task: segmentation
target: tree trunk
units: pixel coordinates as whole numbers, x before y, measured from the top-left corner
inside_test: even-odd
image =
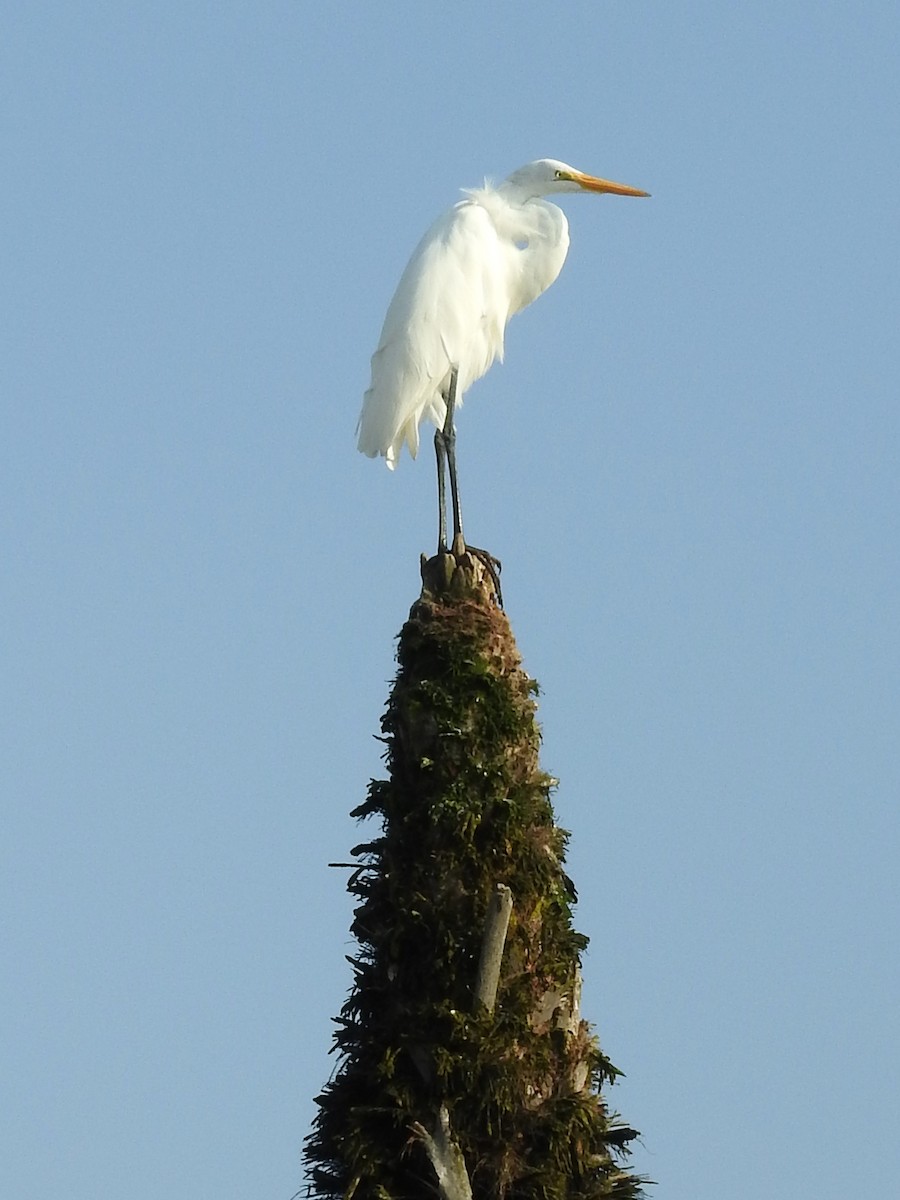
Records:
[[[540,770],[533,682],[523,671],[509,624],[497,601],[496,577],[489,562],[458,549],[423,563],[423,590],[399,636],[397,676],[382,723],[389,778],[372,782],[367,800],[353,815],[380,819],[381,834],[353,850],[359,864],[347,885],[359,902],[351,929],[358,942],[352,991],[337,1021],[337,1072],[317,1099],[318,1113],[305,1150],[311,1193],[325,1200],[401,1200],[430,1196],[451,1200],[569,1200],[640,1195],[640,1180],[621,1167],[634,1132],[609,1112],[600,1090],[618,1075],[580,1015],[580,956],[588,941],[572,928],[574,887],[562,868],[567,834],[556,825],[549,795],[556,782]]]

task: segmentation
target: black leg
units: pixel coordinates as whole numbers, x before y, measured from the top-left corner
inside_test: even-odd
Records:
[[[453,366],[447,400],[447,409],[443,432],[450,484],[453,519],[453,544],[458,538],[464,545],[455,452],[455,442],[456,438],[454,422],[458,380],[458,370]]]
[[[443,430],[436,429],[434,439],[437,469],[437,477],[439,520],[438,553],[447,553],[446,505],[446,488],[445,481],[446,451]]]
[[[438,553],[448,551],[446,511],[446,492],[445,469],[449,473],[453,519],[453,543],[462,533],[455,454],[455,430],[453,421],[457,391],[458,369],[454,366],[451,370],[451,376],[446,401],[446,412],[443,427],[436,430],[434,440],[437,468],[439,521]]]
[[[437,464],[438,484],[439,526],[438,553],[447,553],[446,489],[445,470],[449,473],[453,520],[453,534],[451,547],[456,554],[467,552],[479,560],[489,574],[494,585],[496,602],[503,607],[499,578],[500,562],[486,551],[466,545],[463,535],[455,453],[455,435],[454,420],[458,382],[458,369],[454,366],[451,370],[450,382],[446,396],[446,411],[443,427],[436,429],[434,440]]]

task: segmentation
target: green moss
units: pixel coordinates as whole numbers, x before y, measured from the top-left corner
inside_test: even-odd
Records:
[[[352,1191],[355,1200],[403,1200],[437,1192],[434,1173],[412,1125],[431,1127],[443,1103],[467,1164],[474,1197],[539,1200],[637,1196],[640,1182],[620,1167],[629,1139],[637,1135],[610,1115],[599,1089],[618,1075],[586,1025],[569,1011],[586,939],[572,927],[573,886],[563,868],[567,834],[556,826],[550,796],[555,782],[539,768],[534,682],[523,672],[507,620],[487,594],[455,582],[440,598],[424,593],[399,636],[397,676],[382,723],[388,779],[374,781],[354,816],[381,820],[381,833],[354,850],[360,864],[347,885],[358,901],[351,930],[358,942],[353,987],[336,1024],[338,1068],[318,1099],[318,1115],[305,1149],[312,1194],[336,1200]],[[514,901],[495,1012],[474,1011],[473,992],[488,905],[498,882],[510,886]]]

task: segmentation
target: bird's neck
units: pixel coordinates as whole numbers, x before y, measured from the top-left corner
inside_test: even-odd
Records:
[[[516,207],[513,238],[518,252],[516,262],[516,283],[513,312],[517,312],[533,301],[556,280],[565,260],[569,245],[568,223],[564,214],[558,207],[539,198],[533,198]]]

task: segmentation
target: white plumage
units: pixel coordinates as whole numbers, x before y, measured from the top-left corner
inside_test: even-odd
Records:
[[[640,190],[584,174],[556,160],[542,159],[520,168],[499,185],[466,191],[462,200],[435,221],[419,243],[403,273],[385,319],[378,347],[372,358],[371,386],[366,391],[358,425],[358,449],[369,457],[383,456],[393,469],[405,442],[414,458],[419,450],[419,426],[426,417],[441,429],[445,420],[448,389],[454,367],[458,374],[455,402],[458,407],[467,389],[503,356],[505,329],[509,318],[537,298],[558,276],[569,248],[568,223],[561,209],[541,198],[547,194],[585,191],[635,196],[648,195]]]

